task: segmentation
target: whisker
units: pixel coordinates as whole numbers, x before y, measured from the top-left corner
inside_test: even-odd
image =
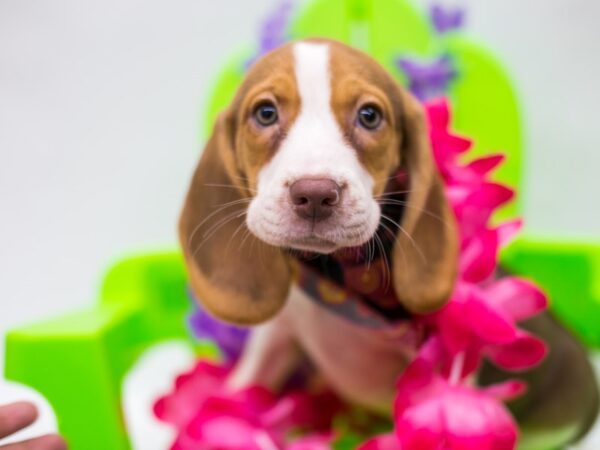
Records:
[[[408,189],[406,190],[388,191],[384,192],[380,195],[374,196],[375,199],[387,197],[394,195],[401,194],[407,194],[411,193],[418,192],[418,190],[412,189]]]
[[[248,228],[247,228],[245,232],[245,235],[240,245],[240,251],[244,246],[245,244],[248,239],[252,234]]]
[[[204,232],[202,236],[206,237],[211,234],[223,225],[235,218],[240,217],[246,214],[246,209],[241,210],[237,210],[232,212],[226,215],[210,227]]]
[[[225,253],[227,252],[233,240],[237,234],[246,224],[245,220],[244,220],[237,226],[235,230],[230,237],[228,242],[225,248]]]
[[[249,181],[249,178],[247,177],[236,175],[238,176],[234,175],[231,175],[231,178],[238,179],[244,181]]]
[[[365,254],[367,262],[366,261],[367,270],[370,269],[371,264],[370,251],[370,244],[371,238],[369,238],[361,247],[361,255],[362,257],[362,252],[365,251]],[[362,241],[363,236],[367,233],[364,231],[362,231],[359,236],[359,237]],[[366,246],[366,251],[364,250],[365,248]]]
[[[408,204],[408,202],[399,200],[388,199],[388,200],[381,201],[377,202],[381,205],[397,205],[412,209],[414,209],[440,221],[442,223],[447,226],[449,226],[448,222],[446,221],[440,216],[426,209],[418,208],[412,205]]]
[[[373,237],[368,241],[370,253],[369,254],[369,264],[371,265],[375,259],[375,250],[376,252],[374,239]]]
[[[213,208],[220,207],[225,207],[238,204],[245,203],[250,203],[252,200],[252,198],[248,197],[246,198],[244,198],[235,200],[221,204],[214,205]]]
[[[397,234],[391,229],[383,223],[380,223],[379,226],[389,233],[392,238],[394,243],[398,240]],[[383,219],[383,214],[382,217]]]
[[[413,238],[401,225],[392,219],[387,216],[383,214],[381,216],[382,218],[387,220],[396,226],[398,229],[400,231],[407,237],[415,249],[419,254],[423,262],[427,263],[427,260],[424,254]],[[383,226],[387,229],[389,230],[385,225],[381,224]]]
[[[391,280],[391,273],[388,259],[386,254],[384,245],[379,236],[375,233],[375,241],[380,249],[384,263],[384,291],[387,291],[389,289]]]
[[[253,238],[250,245],[250,253],[253,254],[254,252],[253,250],[255,243],[259,240],[255,237],[253,237]]]
[[[215,235],[217,231],[229,222],[237,218],[242,217],[246,214],[245,210],[241,212],[238,210],[228,215],[222,219],[206,231],[203,235],[203,239],[194,250],[191,257],[194,257],[202,246]]]
[[[232,189],[241,190],[245,189],[255,193],[258,191],[254,189],[246,186],[242,187],[231,184],[226,184],[208,183],[203,184],[208,187],[213,187],[228,188]]]
[[[234,204],[225,204],[221,206],[216,210],[212,212],[206,217],[197,225],[195,227],[192,231],[188,239],[188,246],[190,246],[196,234],[205,223],[213,217],[218,214],[222,211],[233,205]]]

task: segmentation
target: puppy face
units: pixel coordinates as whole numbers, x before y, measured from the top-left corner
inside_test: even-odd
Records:
[[[262,58],[249,71],[228,109],[220,115],[194,175],[180,220],[180,235],[192,287],[207,309],[224,320],[239,323],[259,323],[275,314],[282,306],[292,281],[292,265],[285,248],[329,254],[341,248],[360,246],[373,238],[383,216],[378,201],[390,179],[399,169],[408,174],[410,184],[401,221],[393,227],[398,232],[392,250],[391,274],[396,296],[409,309],[416,312],[431,310],[443,304],[453,287],[457,254],[456,230],[431,153],[426,124],[421,106],[375,61],[365,54],[337,42],[312,40],[288,44]]]
[[[382,194],[388,177],[399,164],[401,131],[398,122],[398,110],[392,106],[398,100],[391,78],[374,61],[365,61],[365,55],[335,43],[300,42],[279,50],[280,71],[268,72],[273,61],[263,60],[249,77],[266,74],[260,85],[249,91],[243,102],[238,142],[247,175],[255,192],[247,213],[247,227],[260,239],[271,245],[324,253],[329,253],[344,247],[359,246],[371,239],[380,223],[380,208],[376,197]]]

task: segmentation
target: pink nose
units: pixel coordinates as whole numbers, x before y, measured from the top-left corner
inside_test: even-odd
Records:
[[[290,197],[296,214],[302,218],[317,221],[325,219],[332,215],[335,206],[339,203],[341,194],[341,189],[334,180],[322,178],[324,179],[301,179],[294,182],[290,187]]]

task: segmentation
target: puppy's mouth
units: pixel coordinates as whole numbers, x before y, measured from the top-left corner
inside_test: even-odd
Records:
[[[332,253],[339,248],[338,244],[330,240],[325,239],[314,234],[312,234],[302,237],[294,237],[289,239],[288,247],[293,250],[297,250],[302,251],[326,254]]]

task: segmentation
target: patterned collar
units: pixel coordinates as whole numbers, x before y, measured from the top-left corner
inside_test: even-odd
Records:
[[[401,305],[394,291],[391,280],[392,249],[396,238],[393,227],[380,223],[377,234],[380,245],[371,244],[370,250],[366,245],[361,247],[346,249],[331,255],[297,254],[298,268],[298,285],[313,300],[330,310],[358,324],[372,328],[385,328],[392,327],[411,318],[410,313]],[[395,202],[382,202],[382,213],[399,224],[404,209],[400,203],[406,201],[406,188],[409,184],[405,171],[398,171],[388,184],[384,198]]]

